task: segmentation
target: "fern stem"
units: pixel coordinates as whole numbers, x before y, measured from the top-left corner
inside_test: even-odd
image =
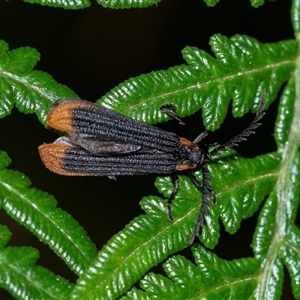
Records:
[[[291,10],[291,19],[294,31],[295,37],[298,41],[300,38],[300,0],[293,0]]]
[[[282,166],[277,185],[277,190],[276,190],[278,202],[277,217],[277,222],[279,238],[278,242],[283,238],[291,221],[293,222],[293,216],[295,207],[299,207],[294,202],[299,200],[298,190],[299,166],[300,162],[298,153],[300,136],[300,69],[298,64],[295,74],[295,93],[294,112],[289,135],[283,154],[282,161]]]

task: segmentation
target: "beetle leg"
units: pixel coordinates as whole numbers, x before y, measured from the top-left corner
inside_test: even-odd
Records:
[[[186,125],[185,124],[181,119],[176,113],[175,111],[170,108],[176,109],[176,106],[171,104],[166,103],[168,104],[163,104],[160,108],[160,110],[170,117],[178,121],[178,123],[175,129],[175,133],[178,133],[180,126]]]

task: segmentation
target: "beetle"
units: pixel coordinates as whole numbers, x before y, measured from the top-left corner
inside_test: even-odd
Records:
[[[71,99],[63,99],[56,101],[50,110],[46,120],[48,126],[65,134],[52,143],[40,145],[38,149],[41,158],[46,167],[56,173],[68,176],[106,176],[115,180],[117,176],[130,175],[164,174],[171,175],[174,186],[172,193],[167,203],[167,218],[172,221],[171,203],[178,189],[179,182],[178,173],[183,172],[190,177],[197,188],[202,191],[203,196],[198,215],[189,244],[191,245],[203,224],[211,198],[216,202],[216,198],[210,182],[210,174],[208,166],[210,159],[229,148],[235,147],[249,136],[253,134],[255,129],[262,124],[258,122],[265,114],[263,110],[264,106],[263,95],[258,111],[248,127],[225,143],[218,146],[210,152],[200,148],[198,144],[207,137],[208,132],[204,131],[191,141],[176,134],[136,120],[104,107],[83,100]],[[170,109],[170,105],[163,105],[160,109],[169,116],[177,120],[180,126],[184,124],[174,111]],[[202,169],[202,183],[196,178],[193,172],[198,169]]]

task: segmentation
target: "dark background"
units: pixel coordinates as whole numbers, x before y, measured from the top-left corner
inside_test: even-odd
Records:
[[[76,92],[80,97],[94,102],[119,83],[131,77],[185,63],[180,52],[186,45],[195,46],[210,52],[208,44],[210,35],[220,33],[229,37],[237,33],[250,35],[262,42],[275,42],[293,37],[289,14],[291,2],[286,0],[270,1],[258,9],[251,8],[249,0],[221,0],[214,9],[207,7],[202,0],[166,0],[157,5],[146,9],[116,10],[104,9],[94,2],[90,8],[77,11],[69,11],[12,1],[0,3],[0,38],[9,43],[11,49],[26,46],[37,48],[42,57],[36,68],[50,74],[60,83],[65,84]],[[139,204],[141,197],[152,194],[158,194],[153,184],[156,176],[137,177],[124,177],[114,181],[107,178],[68,178],[51,173],[42,165],[37,152],[37,147],[45,142],[51,142],[58,136],[54,133],[46,130],[38,121],[35,115],[22,115],[15,109],[11,115],[0,121],[0,149],[7,151],[12,160],[11,168],[21,171],[31,179],[33,187],[47,191],[56,197],[59,206],[71,214],[83,226],[100,249],[112,235],[120,230],[134,217],[142,213]],[[8,217],[4,212],[0,212],[0,223],[8,225],[13,235],[9,245],[23,246],[30,245],[39,249],[41,256],[38,263],[67,278],[74,282],[76,278],[52,251],[42,244],[31,234]],[[216,249],[217,254],[224,258],[231,259],[253,255],[250,246],[257,215],[243,222],[242,227],[235,235],[223,234]],[[246,156],[250,157],[277,149],[272,136],[274,123],[276,116],[277,101],[271,107],[264,120],[264,126],[245,144],[239,147],[239,152]],[[243,129],[253,118],[251,114],[239,119],[234,119],[229,115],[221,129],[211,137],[213,141],[224,141],[233,135],[231,127]],[[201,112],[185,119],[186,125],[181,135],[192,139],[203,129]],[[293,299],[287,277],[284,299]],[[0,299],[11,299],[8,293],[0,289]],[[171,121],[160,126],[172,130],[174,125]],[[185,254],[190,255],[190,249],[186,249]]]

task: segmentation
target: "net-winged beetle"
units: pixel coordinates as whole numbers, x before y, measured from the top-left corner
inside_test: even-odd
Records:
[[[215,197],[210,182],[210,175],[208,165],[210,158],[227,149],[237,146],[249,136],[253,134],[255,129],[260,125],[259,121],[263,116],[264,101],[262,100],[255,118],[248,127],[225,143],[218,146],[210,152],[202,150],[198,145],[207,135],[207,131],[203,132],[192,142],[175,134],[133,119],[106,108],[83,100],[67,99],[61,99],[54,103],[47,117],[46,123],[49,127],[65,133],[65,136],[60,137],[51,144],[46,144],[39,146],[39,153],[43,162],[47,168],[56,173],[69,176],[107,176],[112,179],[123,175],[170,174],[174,183],[174,188],[167,205],[168,217],[172,221],[171,208],[171,202],[178,189],[178,172],[183,172],[190,177],[197,188],[202,191],[203,197],[198,216],[190,241],[191,245],[201,226],[203,224],[210,198],[215,202]],[[183,123],[173,110],[169,109],[167,105],[162,105],[161,110],[169,116],[178,120],[179,124]],[[192,172],[197,169],[202,169],[202,185]]]

